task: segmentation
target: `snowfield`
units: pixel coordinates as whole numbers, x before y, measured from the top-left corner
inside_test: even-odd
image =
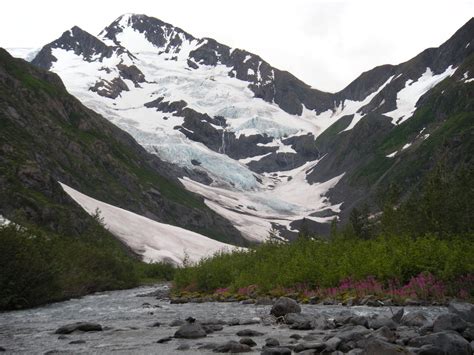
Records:
[[[209,238],[199,234],[171,225],[157,222],[142,216],[92,198],[79,192],[64,184],[60,183],[64,191],[92,216],[99,211],[106,228],[119,239],[142,257],[144,261],[149,263],[162,261],[171,262],[177,265],[182,265],[185,258],[190,262],[196,262],[219,251],[231,251],[236,249],[235,247]]]

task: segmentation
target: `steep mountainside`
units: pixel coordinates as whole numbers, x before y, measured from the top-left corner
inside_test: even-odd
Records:
[[[53,232],[79,236],[88,228],[90,218],[62,189],[60,182],[97,199],[139,214],[162,223],[173,224],[202,234],[194,234],[197,239],[207,235],[212,238],[236,244],[245,243],[240,233],[227,221],[208,208],[201,197],[187,191],[174,176],[181,174],[178,169],[148,153],[127,134],[96,113],[85,107],[75,98],[68,93],[57,75],[35,67],[25,61],[12,58],[4,49],[0,50],[0,215],[22,225],[34,225]],[[157,238],[172,238],[172,235],[161,235]],[[139,254],[144,250],[133,249]]]
[[[351,208],[372,197],[376,191],[391,182],[407,185],[414,182],[442,156],[449,155],[457,165],[472,140],[472,68],[474,18],[438,48],[428,49],[409,61],[398,65],[383,65],[363,74],[339,93],[325,93],[312,88],[290,74],[274,68],[257,55],[226,46],[208,38],[199,39],[178,28],[148,16],[127,14],[118,18],[96,37],[75,26],[41,49],[32,63],[59,74],[70,92],[85,104],[128,132],[148,151],[182,168],[173,172],[188,189],[205,196],[207,206],[228,219],[246,238],[260,240],[266,237],[270,228],[279,229],[282,235],[290,236],[299,230],[303,220],[311,230],[328,231],[329,222],[337,216],[345,220]],[[453,143],[460,140],[461,147]]]

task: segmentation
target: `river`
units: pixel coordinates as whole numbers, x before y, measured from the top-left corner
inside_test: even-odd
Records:
[[[170,304],[168,300],[159,300],[154,297],[136,297],[160,288],[165,289],[168,285],[158,285],[118,291],[99,293],[72,300],[52,304],[32,309],[0,313],[0,347],[6,348],[6,353],[39,354],[100,354],[104,353],[137,354],[210,354],[213,350],[198,350],[199,345],[212,342],[221,343],[227,340],[240,340],[236,335],[237,331],[248,328],[260,331],[266,335],[253,338],[258,344],[254,352],[259,354],[266,338],[271,337],[290,342],[289,334],[299,333],[303,336],[308,332],[291,330],[285,326],[274,324],[265,325],[271,306],[246,305],[238,303],[228,303]],[[157,340],[174,334],[177,328],[168,325],[175,319],[184,319],[190,316],[200,320],[214,318],[226,321],[236,318],[242,321],[258,318],[262,320],[259,324],[231,326],[224,326],[223,330],[212,333],[205,338],[193,340],[175,339],[163,344],[158,344]],[[303,312],[312,314],[323,313],[330,318],[350,309],[353,313],[361,315],[382,314],[390,315],[397,309],[362,307],[303,305]],[[56,329],[63,325],[80,321],[95,322],[101,324],[105,329],[100,332],[74,333],[64,337],[54,333]],[[447,310],[443,307],[423,308],[431,318]],[[188,350],[175,350],[181,344],[188,344],[192,347]],[[158,327],[151,326],[157,322],[162,324]]]

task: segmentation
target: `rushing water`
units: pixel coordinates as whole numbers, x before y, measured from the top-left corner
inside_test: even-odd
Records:
[[[264,319],[269,315],[270,306],[260,306],[231,303],[171,304],[165,300],[158,300],[153,297],[138,297],[136,296],[156,290],[156,286],[138,288],[129,290],[100,293],[73,300],[53,304],[33,309],[0,313],[0,346],[6,349],[8,353],[41,354],[48,352],[59,354],[109,353],[138,354],[210,354],[212,350],[197,350],[198,345],[211,342],[220,343],[229,340],[239,340],[235,333],[242,329],[250,328],[265,333],[265,336],[252,338],[258,343],[257,348],[261,348],[266,337],[274,337],[288,343],[290,334],[299,333],[303,335],[308,332],[290,330],[286,327],[274,324],[270,325],[224,326],[224,330],[209,334],[206,338],[193,340],[175,339],[165,344],[155,343],[158,339],[173,335],[177,328],[168,326],[170,322],[176,319],[184,319],[191,316],[199,320],[215,318],[227,321],[235,318],[245,320],[257,317]],[[322,312],[331,317],[349,309],[355,313],[364,315],[378,313],[390,315],[393,310],[386,308],[327,306],[309,306],[303,306],[304,313],[318,313]],[[105,330],[101,332],[77,333],[68,335],[64,340],[53,332],[62,325],[82,321],[101,323]],[[432,317],[444,311],[444,307],[430,307],[425,309]],[[182,344],[192,345],[190,350],[183,351],[175,349]],[[69,344],[78,340],[85,340],[83,344]],[[156,322],[161,322],[161,327],[151,327]],[[152,306],[143,306],[147,302]],[[261,352],[256,349],[254,353]],[[168,286],[157,286],[163,288]]]

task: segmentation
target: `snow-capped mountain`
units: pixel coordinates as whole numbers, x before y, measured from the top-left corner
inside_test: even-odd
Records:
[[[406,63],[381,66],[363,74],[339,93],[326,93],[312,88],[289,73],[274,68],[257,55],[221,44],[210,38],[197,38],[179,28],[144,15],[125,14],[94,36],[77,27],[68,30],[59,38],[41,49],[31,63],[59,74],[68,90],[86,105],[129,133],[144,147],[164,160],[184,168],[181,179],[186,188],[205,197],[207,206],[226,218],[249,240],[264,240],[272,227],[286,237],[297,231],[304,220],[315,230],[325,231],[336,216],[347,217],[347,211],[373,191],[372,183],[384,180],[400,157],[416,147],[415,140],[422,142],[436,125],[426,125],[418,130],[403,131],[435,87],[450,77],[468,85],[474,75],[470,70],[459,73],[464,62],[472,56],[473,46],[474,20],[470,21],[442,46],[426,50]],[[375,180],[364,180],[365,186],[353,183],[375,159],[382,166]],[[401,130],[404,142],[395,141],[396,151],[385,152],[391,146],[380,143]]]

